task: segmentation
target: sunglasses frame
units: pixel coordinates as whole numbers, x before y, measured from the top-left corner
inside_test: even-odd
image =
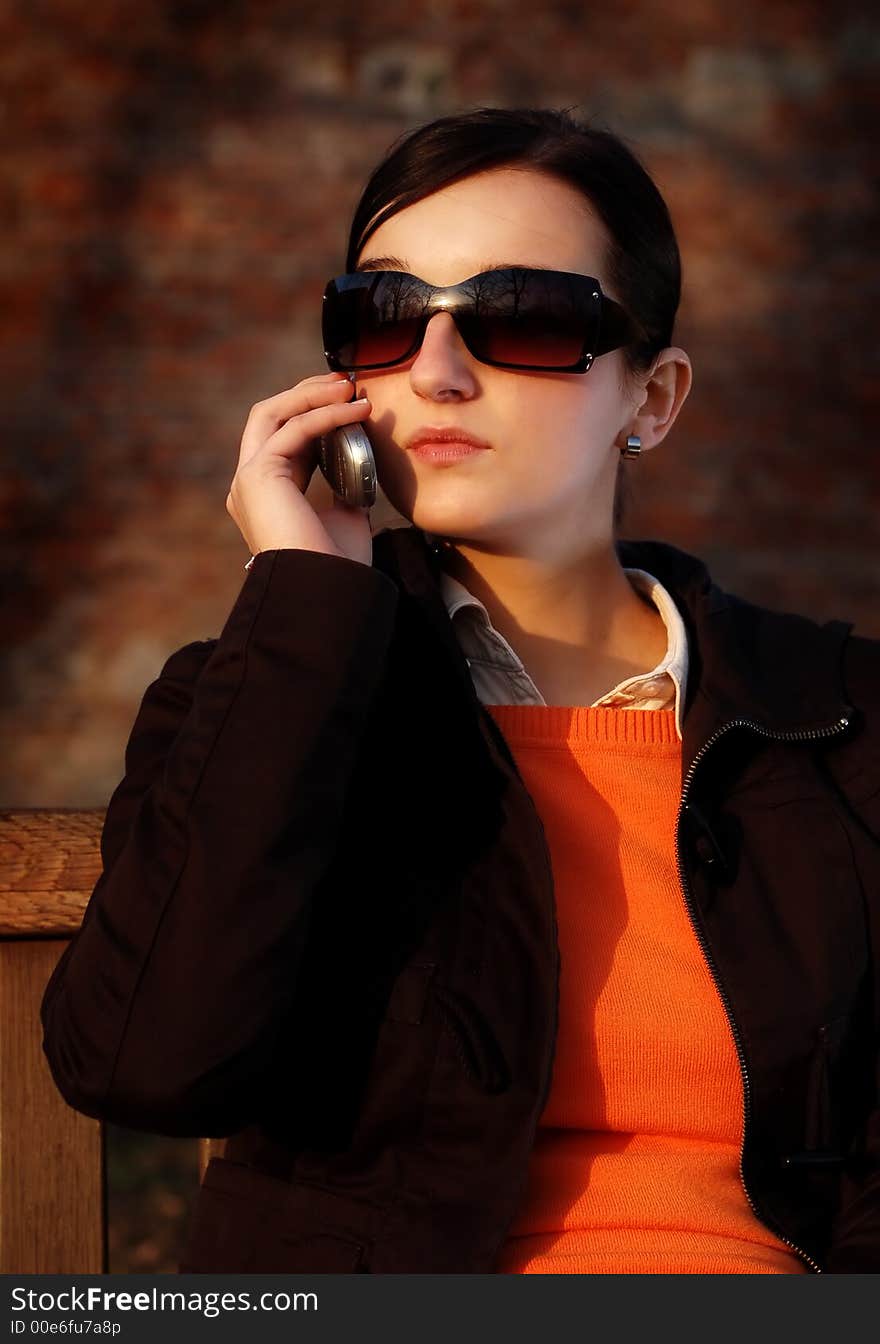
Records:
[[[538,275],[544,278],[558,277],[583,289],[585,299],[593,306],[585,321],[584,339],[578,358],[570,364],[560,365],[514,363],[486,358],[472,349],[466,331],[456,322],[459,334],[472,357],[491,367],[521,371],[586,373],[598,356],[627,345],[640,337],[639,329],[621,305],[604,294],[598,279],[580,274],[526,267],[505,267],[479,273],[454,285],[444,287],[431,285],[419,277],[400,271],[357,271],[336,277],[328,282],[323,295],[322,326],[325,358],[331,371],[363,371],[397,367],[409,361],[421,347],[428,321],[438,312],[449,312],[455,321],[457,313],[473,313],[475,300],[466,288],[476,280],[498,275]],[[360,288],[364,282],[390,276],[415,281],[429,296],[417,323],[415,338],[405,354],[392,360],[373,363],[344,364],[328,349],[333,303],[347,289],[356,288],[349,282],[357,281]]]

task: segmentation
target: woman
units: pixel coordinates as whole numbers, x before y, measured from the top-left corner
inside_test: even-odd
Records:
[[[678,252],[666,209],[651,179],[619,140],[554,111],[484,109],[425,125],[396,145],[368,182],[354,219],[345,274],[324,299],[330,373],[308,378],[251,410],[227,504],[255,558],[221,635],[178,650],[144,696],[102,835],[103,876],[44,996],[45,1049],[59,1089],[82,1112],[162,1134],[229,1135],[225,1158],[209,1164],[182,1269],[210,1271],[797,1273],[880,1269],[880,1123],[876,1076],[880,783],[877,692],[880,644],[853,636],[850,625],[767,611],[719,590],[698,559],[661,541],[618,542],[621,462],[660,445],[687,397],[692,367],[671,337],[679,293]],[[359,422],[369,431],[384,492],[412,526],[371,534],[366,511],[339,505],[318,513],[304,497],[322,435]]]

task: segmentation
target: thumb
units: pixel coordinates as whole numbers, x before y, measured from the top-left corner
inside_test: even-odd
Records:
[[[350,505],[340,496],[334,491],[332,494],[332,504],[334,509],[340,510],[345,513],[360,513],[369,519],[370,505]]]

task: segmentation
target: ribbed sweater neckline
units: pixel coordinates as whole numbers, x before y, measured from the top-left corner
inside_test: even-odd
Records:
[[[486,705],[487,709],[507,737],[521,744],[532,742],[563,747],[572,743],[586,743],[607,745],[665,747],[673,751],[680,750],[682,744],[677,734],[675,709],[622,709],[617,707],[589,706]]]

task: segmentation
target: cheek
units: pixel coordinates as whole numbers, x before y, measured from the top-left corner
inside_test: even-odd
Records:
[[[371,401],[370,428],[381,438],[393,439],[395,427],[401,422],[401,409],[405,404],[406,388],[401,386],[399,374],[366,373],[357,375],[357,396],[367,395]]]
[[[541,443],[544,452],[554,457],[569,458],[573,455],[582,456],[585,448],[600,452],[606,449],[615,432],[614,409],[600,387],[587,388],[581,381],[566,386],[558,383],[552,390],[554,395],[531,395],[527,388],[513,399],[508,409],[508,419],[519,439]]]

